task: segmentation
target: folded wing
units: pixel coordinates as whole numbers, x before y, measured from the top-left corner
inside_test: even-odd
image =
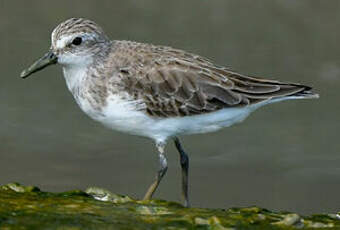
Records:
[[[148,114],[154,116],[165,117],[184,116],[208,113],[225,108],[236,107],[242,107],[252,105],[256,103],[281,97],[297,96],[301,97],[315,95],[308,91],[312,88],[304,85],[293,83],[285,83],[273,80],[269,80],[245,76],[229,70],[225,68],[214,65],[211,62],[196,55],[191,55],[187,53],[176,54],[174,55],[164,55],[159,59],[155,59],[151,65],[135,74],[125,77],[130,83],[128,88],[135,97],[144,101]]]

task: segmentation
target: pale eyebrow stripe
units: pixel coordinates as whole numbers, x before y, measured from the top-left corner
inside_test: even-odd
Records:
[[[68,42],[75,36],[73,35],[66,35],[68,36],[64,36],[60,38],[60,39],[56,41],[56,47],[57,49],[61,49],[65,47]]]
[[[56,41],[56,48],[58,49],[62,49],[69,43],[71,43],[71,40],[77,36],[77,34],[72,34],[70,35],[66,35],[62,36],[59,40]],[[91,34],[83,34],[78,36],[82,37],[85,41],[86,40],[89,38],[93,38],[97,37],[97,34],[93,33],[89,33]]]

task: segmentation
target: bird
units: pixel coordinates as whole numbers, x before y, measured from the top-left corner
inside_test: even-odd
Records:
[[[310,99],[319,97],[310,86],[297,83],[284,82],[245,75],[234,71],[229,68],[214,64],[211,60],[199,55],[170,47],[123,40],[111,40],[100,26],[92,20],[81,18],[70,18],[58,25],[51,34],[51,45],[49,51],[20,74],[23,79],[52,64],[61,64],[68,89],[83,112],[96,121],[111,129],[134,135],[146,137],[154,141],[159,156],[159,166],[154,181],[149,187],[143,200],[151,199],[168,169],[165,151],[165,146],[169,139],[173,141],[179,153],[181,169],[182,195],[185,207],[190,207],[188,185],[189,158],[181,143],[179,138],[185,135],[213,132],[243,121],[248,115],[260,107],[273,103],[294,99]]]

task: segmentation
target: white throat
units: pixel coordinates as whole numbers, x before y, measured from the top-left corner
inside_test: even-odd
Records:
[[[73,93],[75,89],[79,87],[81,84],[86,75],[87,70],[87,66],[85,65],[65,65],[67,66],[63,66],[63,70],[64,78],[65,78],[68,89]]]
[[[82,57],[74,55],[63,55],[65,56],[58,57],[58,61],[62,66],[64,75],[68,89],[73,93],[75,89],[75,88],[79,87],[82,81],[86,75],[86,73],[93,60],[91,56],[84,56]]]

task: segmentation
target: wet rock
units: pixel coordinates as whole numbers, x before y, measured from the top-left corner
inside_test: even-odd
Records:
[[[290,214],[288,214],[284,216],[283,220],[273,223],[277,225],[293,226],[301,228],[303,227],[303,221],[299,215],[294,213]]]

